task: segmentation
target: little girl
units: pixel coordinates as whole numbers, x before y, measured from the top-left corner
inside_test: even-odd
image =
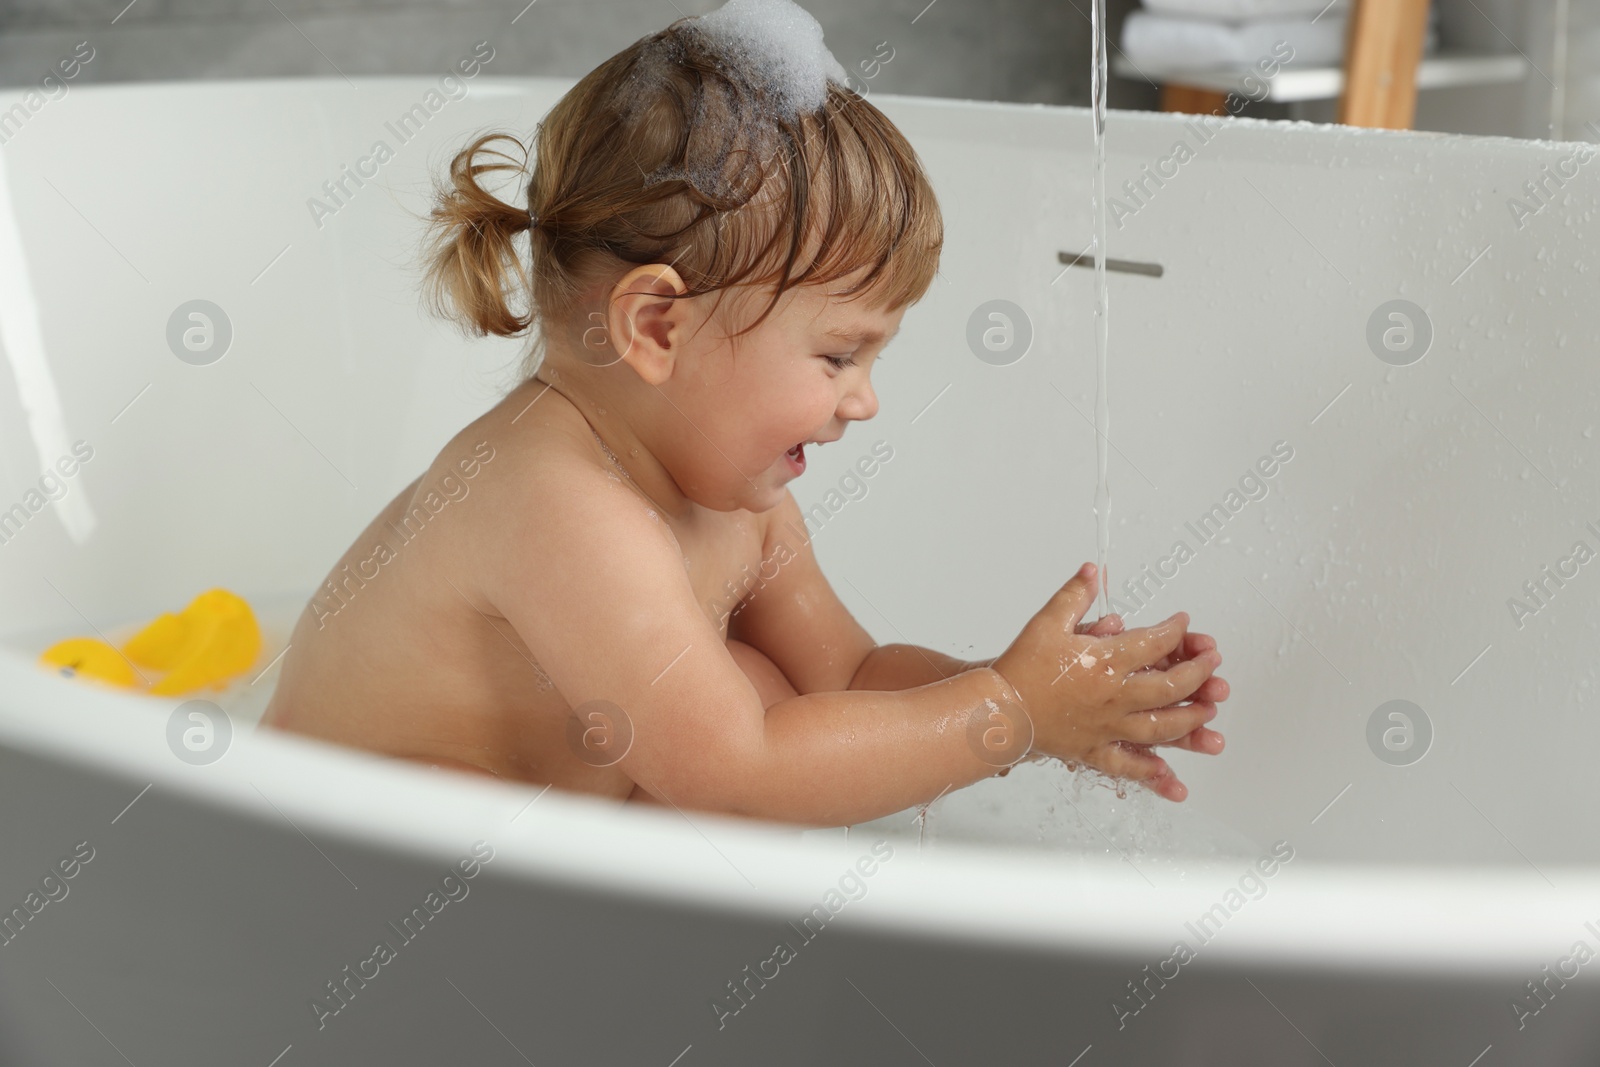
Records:
[[[1099,576],[1085,563],[997,659],[967,663],[916,645],[877,645],[840,602],[818,567],[789,483],[805,469],[805,448],[832,442],[879,410],[870,370],[936,272],[944,232],[936,199],[913,149],[879,109],[850,89],[816,33],[790,34],[781,56],[763,52],[767,39],[725,11],[645,36],[585,76],[539,124],[525,209],[502,202],[479,182],[488,173],[526,170],[483,135],[455,156],[434,208],[428,296],[477,334],[536,336],[521,384],[444,446],[429,469],[394,498],[352,544],[298,620],[264,724],[431,765],[616,798],[828,827],[890,815],[1030,759],[1054,757],[1138,781],[1174,802],[1187,792],[1151,745],[1220,753],[1222,736],[1204,727],[1228,693],[1213,639],[1187,631],[1187,614],[1126,633],[1116,615],[1083,625]],[[764,578],[757,596],[733,585],[753,568]]]

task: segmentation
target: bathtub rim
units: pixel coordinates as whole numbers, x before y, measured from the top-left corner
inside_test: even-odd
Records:
[[[8,650],[0,653],[0,744],[135,782],[145,781],[248,819],[289,819],[296,829],[447,865],[496,821],[517,820],[496,838],[492,875],[659,903],[712,917],[732,911],[778,923],[805,915],[867,845],[801,838],[795,828],[706,814],[618,806],[595,799],[441,771],[295,735],[241,728],[224,759],[204,768],[183,764],[165,750],[165,713],[134,696],[62,680]],[[1585,906],[1600,926],[1600,865],[1548,865],[1541,869],[1566,888],[1539,886],[1539,876],[1516,868],[1324,863],[1297,856],[1266,881],[1267,891],[1237,910],[1249,920],[1217,931],[1214,943],[1196,940],[1183,929],[1252,866],[1247,861],[1184,861],[1191,886],[1129,893],[1142,883],[1117,858],[1064,856],[1012,847],[946,843],[924,854],[905,852],[897,841],[895,855],[867,883],[874,906],[848,905],[838,913],[856,931],[1073,956],[1157,962],[1168,957],[1180,937],[1211,964],[1372,973],[1373,967],[1439,978],[1467,974],[1536,974],[1580,937]],[[737,876],[704,846],[715,837],[717,852],[738,854]],[[1005,886],[1007,907],[971,907]],[[1080,892],[1094,907],[1078,913],[1067,906]],[[740,877],[748,870],[762,887],[753,892]],[[52,707],[50,715],[29,714],[30,707]]]
[[[71,87],[69,94],[80,92],[100,97],[113,93],[180,93],[200,99],[231,90],[249,94],[278,93],[295,90],[345,92],[350,80],[375,86],[432,86],[439,78],[422,74],[394,75],[354,75],[348,78],[333,76],[304,76],[128,80],[112,82],[88,82]],[[1596,142],[1420,130],[1398,130],[1352,126],[1299,119],[1273,119],[1226,115],[1227,127],[1232,130],[1266,131],[1298,137],[1335,135],[1377,145],[1386,140],[1416,139],[1440,145],[1481,145],[1528,151],[1594,146]],[[880,92],[869,95],[869,101],[890,101],[892,111],[953,108],[1017,115],[1056,115],[1084,123],[1085,139],[1093,114],[1088,106],[1035,102],[1001,101]],[[550,94],[551,106],[580,79],[568,76],[480,74],[466,82],[470,90],[463,100],[472,99],[472,86],[488,87],[498,96]],[[1150,128],[1183,124],[1200,116],[1156,111],[1109,108],[1107,114],[1108,152],[1117,153],[1114,126],[1129,124]],[[0,86],[0,111],[18,103],[33,90],[28,87]]]

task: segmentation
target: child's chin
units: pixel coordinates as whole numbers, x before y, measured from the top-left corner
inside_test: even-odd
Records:
[[[782,502],[793,478],[784,477],[769,483],[759,493],[753,492],[748,493],[745,508],[756,513],[767,512]]]

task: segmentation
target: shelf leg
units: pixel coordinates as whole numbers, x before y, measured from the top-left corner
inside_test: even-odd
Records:
[[[1161,111],[1196,114],[1226,113],[1226,94],[1212,90],[1177,84],[1164,84],[1161,91]]]
[[[1395,129],[1411,129],[1416,109],[1416,75],[1422,56],[1427,24],[1429,0],[1354,0],[1354,10],[1349,22],[1345,64],[1345,83],[1339,106],[1338,121],[1347,125]]]

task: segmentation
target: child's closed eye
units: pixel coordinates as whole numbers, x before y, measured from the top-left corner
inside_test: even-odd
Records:
[[[852,353],[847,356],[824,355],[824,358],[837,370],[842,370],[847,367],[855,365],[854,354]]]

